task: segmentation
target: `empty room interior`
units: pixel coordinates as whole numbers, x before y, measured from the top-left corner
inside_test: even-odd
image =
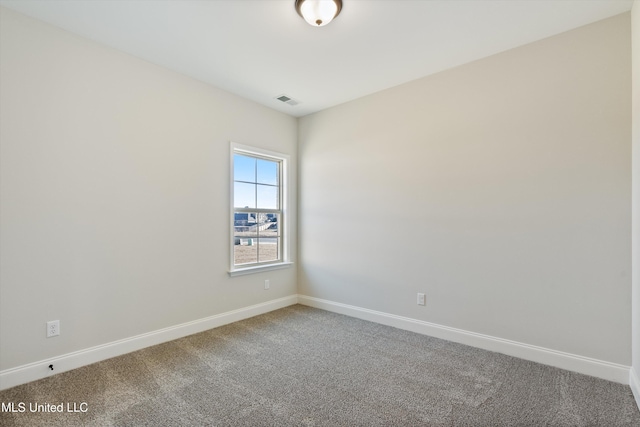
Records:
[[[402,1],[315,0],[211,1],[1,1],[0,9],[0,425],[640,425],[640,0]]]

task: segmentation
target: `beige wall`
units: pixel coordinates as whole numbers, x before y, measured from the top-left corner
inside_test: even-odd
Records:
[[[391,89],[302,118],[299,122],[300,294],[630,366],[631,360],[631,273],[630,18],[625,14]],[[416,292],[426,292],[427,307],[416,306]]]
[[[228,277],[229,195],[229,140],[296,156],[296,120],[223,91],[7,10],[0,9],[1,172],[0,371],[33,362],[297,293],[295,268],[232,278]],[[52,339],[45,339],[45,321],[60,319],[62,336]],[[265,278],[271,281],[270,291],[262,289]]]
[[[633,80],[632,99],[633,105],[632,109],[633,169],[633,252],[633,329],[632,333],[633,339],[633,370],[635,377],[635,387],[636,399],[640,408],[640,0],[635,0],[631,13],[632,25],[632,60]]]

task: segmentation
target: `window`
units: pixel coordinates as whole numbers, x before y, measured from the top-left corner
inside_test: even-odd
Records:
[[[230,274],[240,274],[285,266],[289,263],[287,259],[286,231],[286,172],[288,156],[255,148],[232,143],[231,156],[231,173],[232,177],[231,196],[231,263]]]

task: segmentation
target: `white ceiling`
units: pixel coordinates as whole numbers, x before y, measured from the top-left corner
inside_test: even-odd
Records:
[[[311,27],[296,14],[293,0],[29,0],[0,0],[1,5],[42,20],[157,64],[198,79],[293,116],[303,116],[387,88],[556,34],[630,10],[634,0],[345,0],[341,14],[329,25],[318,28]],[[274,99],[283,93],[301,102],[296,106],[291,106]]]

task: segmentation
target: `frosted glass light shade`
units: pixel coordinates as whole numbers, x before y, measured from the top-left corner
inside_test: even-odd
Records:
[[[340,13],[342,6],[342,0],[296,0],[295,4],[296,10],[301,17],[308,23],[313,26],[324,26],[330,22]]]

